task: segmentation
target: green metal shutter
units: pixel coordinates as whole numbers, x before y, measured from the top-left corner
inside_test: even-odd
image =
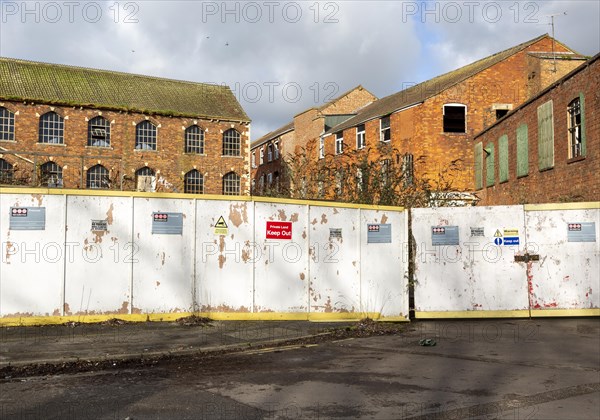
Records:
[[[586,136],[585,113],[585,108],[584,97],[583,93],[580,93],[579,98],[580,96],[580,101],[581,123],[581,156],[586,156]]]
[[[504,135],[500,137],[498,142],[499,146],[499,181],[500,183],[508,181],[509,175],[509,161],[508,157],[509,153],[508,146],[508,135]]]
[[[495,179],[494,156],[494,144],[490,142],[485,149],[486,153],[486,186],[493,186],[495,183]]]
[[[481,142],[475,144],[474,149],[475,176],[475,190],[479,190],[483,188],[483,146]]]
[[[526,124],[523,124],[517,128],[517,177],[527,176],[529,171],[528,162],[528,128]]]
[[[538,160],[539,170],[543,170],[551,168],[554,166],[554,137],[553,114],[553,101],[551,100],[538,107]]]

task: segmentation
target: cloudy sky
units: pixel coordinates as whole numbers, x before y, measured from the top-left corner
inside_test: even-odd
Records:
[[[252,120],[252,140],[292,120],[294,115],[310,107],[319,105],[360,84],[379,97],[387,96],[406,87],[551,31],[550,16],[554,14],[556,38],[582,54],[593,55],[600,51],[600,3],[596,0],[568,1],[366,1],[245,1],[233,2],[211,1],[125,1],[80,1],[74,0],[29,2],[0,0],[0,56],[129,72],[169,78],[229,85]]]

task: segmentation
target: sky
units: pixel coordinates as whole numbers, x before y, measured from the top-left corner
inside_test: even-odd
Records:
[[[252,141],[292,120],[293,116],[311,107],[319,106],[360,84],[379,98],[487,56],[552,31],[550,23],[553,15],[555,38],[581,54],[594,55],[600,51],[600,2],[596,0],[564,1],[555,0],[541,1],[315,1],[156,1],[152,0],[120,1],[0,1],[0,56],[134,73],[174,79],[229,85],[252,121]]]

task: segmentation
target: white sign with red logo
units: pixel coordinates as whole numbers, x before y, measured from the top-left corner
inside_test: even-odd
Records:
[[[292,222],[266,221],[266,239],[275,239],[292,240]]]

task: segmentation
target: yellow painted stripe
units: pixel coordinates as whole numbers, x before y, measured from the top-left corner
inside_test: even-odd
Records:
[[[256,202],[288,204],[306,205],[326,207],[349,208],[354,209],[377,210],[382,211],[386,210],[391,211],[403,211],[404,207],[390,206],[381,206],[375,205],[361,204],[327,201],[309,200],[291,199],[281,198],[261,197],[255,196],[251,198]]]
[[[477,311],[427,311],[423,312],[417,311],[415,313],[415,318],[420,319],[446,319],[469,318],[473,319],[482,318],[514,318],[529,317],[529,310],[479,310]]]
[[[192,315],[209,318],[213,320],[232,321],[295,321],[332,322],[357,321],[368,317],[380,321],[408,321],[408,318],[402,316],[390,317],[382,317],[380,313],[373,312],[347,313],[325,313],[269,312],[246,313],[232,312],[209,312],[187,313],[168,313],[92,315],[70,316],[47,316],[13,317],[0,318],[0,326],[18,326],[51,325],[62,324],[68,322],[93,323],[103,322],[113,319],[117,319],[130,322],[168,322]]]
[[[524,211],[539,211],[562,210],[577,210],[596,209],[600,209],[600,202],[582,202],[580,203],[557,203],[535,204],[528,204],[524,205]]]
[[[593,308],[589,309],[531,309],[531,316],[534,317],[584,317],[593,316],[597,317],[600,316],[600,308]]]

